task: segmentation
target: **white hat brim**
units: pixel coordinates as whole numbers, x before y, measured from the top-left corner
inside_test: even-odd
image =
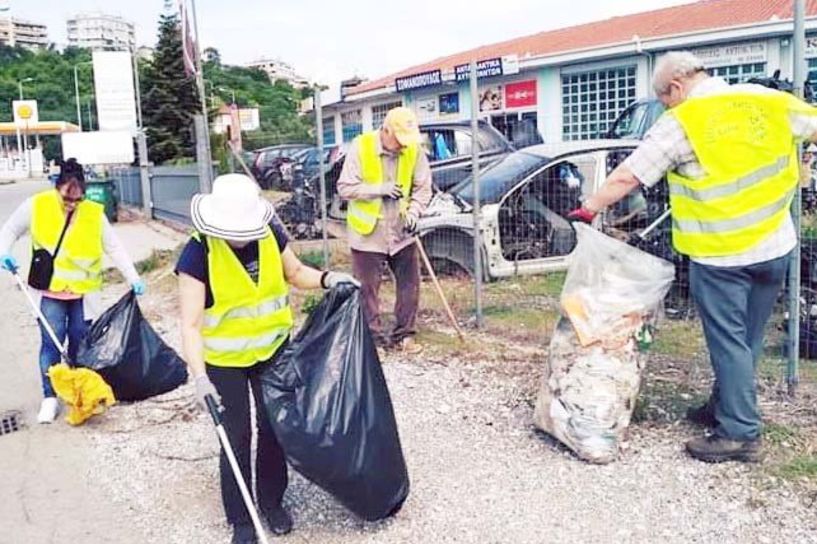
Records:
[[[214,196],[210,194],[198,194],[193,197],[191,204],[191,216],[194,227],[200,232],[206,235],[221,239],[239,241],[252,241],[264,238],[268,232],[267,227],[275,215],[273,204],[263,198],[259,199],[257,209],[251,214],[225,215],[214,208]]]

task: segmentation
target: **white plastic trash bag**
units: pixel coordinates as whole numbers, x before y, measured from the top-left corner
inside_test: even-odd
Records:
[[[643,364],[635,337],[658,315],[663,300],[674,278],[674,265],[641,251],[582,224],[576,224],[578,244],[571,261],[561,298],[562,318],[557,325],[551,340],[548,359],[534,414],[534,424],[572,449],[580,458],[597,463],[607,463],[616,459],[628,427],[638,392]]]

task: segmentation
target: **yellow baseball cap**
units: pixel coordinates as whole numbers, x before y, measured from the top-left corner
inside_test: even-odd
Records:
[[[418,122],[415,114],[411,109],[404,107],[397,107],[392,109],[388,112],[384,121],[384,126],[390,128],[395,137],[402,146],[418,145],[420,141],[420,132],[418,126]]]

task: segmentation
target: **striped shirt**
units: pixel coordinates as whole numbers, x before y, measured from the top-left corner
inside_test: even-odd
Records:
[[[648,132],[639,147],[623,162],[643,185],[651,187],[659,182],[669,170],[690,178],[702,178],[705,174],[680,123],[671,115],[663,115]],[[790,252],[796,246],[797,238],[793,222],[788,216],[782,226],[748,251],[734,255],[715,257],[696,257],[691,259],[705,265],[724,267],[746,266],[778,258]],[[698,83],[689,91],[689,98],[739,92],[761,94],[779,92],[759,85],[749,84],[728,85],[721,77],[710,77]],[[797,113],[790,114],[790,124],[793,137],[800,140],[812,139],[817,133],[817,109],[814,116]]]

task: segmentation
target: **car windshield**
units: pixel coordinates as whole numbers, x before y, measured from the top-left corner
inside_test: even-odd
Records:
[[[480,203],[497,203],[507,191],[524,178],[546,164],[550,159],[523,151],[519,151],[507,155],[494,165],[480,174]],[[474,196],[473,176],[469,176],[449,191],[470,204],[473,204]]]

